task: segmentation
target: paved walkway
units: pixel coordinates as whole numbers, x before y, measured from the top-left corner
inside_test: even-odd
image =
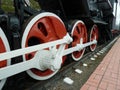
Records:
[[[120,90],[120,38],[119,38],[111,49],[108,53],[104,58],[102,62],[100,64],[92,74],[89,78],[87,82],[84,84],[80,90]]]

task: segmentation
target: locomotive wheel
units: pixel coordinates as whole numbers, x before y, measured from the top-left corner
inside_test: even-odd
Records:
[[[2,29],[0,27],[0,53],[4,53],[5,52],[10,51],[10,47],[9,46],[8,41]],[[8,60],[3,60],[5,61],[0,61],[0,68],[6,67],[6,66],[10,65],[10,62],[12,61]],[[6,81],[6,79],[2,79],[4,80],[0,80],[0,90],[1,90],[4,85]]]
[[[76,45],[81,43],[82,44],[87,42],[87,30],[85,24],[81,21],[76,21],[73,26],[71,34],[72,38],[73,38],[72,47],[76,46]],[[83,50],[74,52],[73,51],[72,56],[73,60],[78,61],[81,59],[85,51],[85,47]]]
[[[90,41],[97,40],[98,42],[98,29],[97,25],[93,25],[92,29],[88,32],[89,38],[88,36],[89,40]],[[94,44],[90,45],[89,49],[91,50],[89,51],[94,51],[96,48],[97,44]]]
[[[24,31],[22,39],[22,48],[31,46],[44,43],[60,39],[64,37],[67,33],[63,22],[62,21],[59,17],[52,13],[46,12],[39,14],[32,18],[31,19],[28,23]],[[53,72],[52,70],[48,69],[44,71],[42,71],[35,69],[30,69],[32,70],[28,70],[27,73],[33,78],[37,80],[44,80],[48,79],[54,75],[59,71],[57,70]],[[34,56],[36,52],[33,52],[25,55],[23,55],[23,59],[24,61],[29,60],[34,57]],[[49,50],[53,53],[55,53],[55,52],[59,46],[55,46],[53,47],[47,48],[44,50]],[[63,58],[63,64],[65,59],[66,58]]]

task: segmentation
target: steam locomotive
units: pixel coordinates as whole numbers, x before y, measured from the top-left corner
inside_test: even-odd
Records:
[[[86,46],[89,51],[93,51],[96,49],[97,45],[100,45],[112,39],[112,35],[111,30],[113,26],[114,15],[113,14],[113,6],[115,1],[117,4],[117,0],[68,0],[70,1],[64,0],[34,0],[40,7],[37,9],[32,8],[30,4],[31,0],[13,0],[14,11],[9,13],[6,13],[1,6],[2,6],[2,1],[0,1],[0,57],[0,90],[4,87],[4,85],[7,80],[7,78],[20,73],[24,71],[26,71],[31,78],[38,80],[46,80],[54,76],[65,63],[65,62],[70,61],[67,59],[67,55],[71,55],[71,57],[74,61],[78,61],[81,59],[85,52],[86,48]]]

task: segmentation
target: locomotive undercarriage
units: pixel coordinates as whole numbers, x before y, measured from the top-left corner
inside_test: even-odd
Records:
[[[65,17],[61,17],[61,14],[55,14],[52,12],[47,12],[52,10],[47,10],[35,11],[25,4],[25,0],[14,0],[15,8],[15,13],[13,14],[8,14],[2,13],[0,17],[0,27],[1,25],[0,32],[0,48],[1,46],[0,55],[0,90],[2,89],[5,83],[6,79],[7,78],[19,73],[25,71],[29,74],[28,75],[37,80],[45,80],[50,78],[56,74],[63,65],[64,63],[68,61],[67,56],[71,54],[72,59],[76,61],[79,61],[82,57],[85,52],[85,49],[87,46],[90,51],[94,51],[97,45],[97,44],[101,43],[98,38],[98,37],[102,36],[102,34],[107,31],[102,31],[98,28],[101,28],[101,26],[106,26],[107,23],[103,23],[99,22],[96,23],[91,19],[87,17],[90,20],[87,20],[84,18],[69,19],[65,20]]]

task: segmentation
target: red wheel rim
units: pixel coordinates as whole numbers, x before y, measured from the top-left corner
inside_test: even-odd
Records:
[[[44,16],[44,17],[39,19],[34,23],[30,29],[26,39],[25,47],[32,46],[38,44],[44,43],[56,40],[63,38],[67,33],[64,25],[59,19],[53,16]],[[34,74],[38,76],[43,77],[50,75],[54,72],[49,69],[45,70],[46,71],[42,71],[35,69],[31,69],[31,70]],[[35,52],[28,54],[25,55],[26,60],[28,60],[34,57]],[[63,64],[65,60],[65,57],[63,57]],[[59,47],[57,46],[56,46],[57,48]],[[49,50],[48,47],[47,50]],[[67,46],[66,47],[67,49]]]
[[[0,29],[0,53],[4,53],[5,52],[10,51],[10,49],[8,41],[5,35],[5,34],[1,28]],[[11,60],[9,59],[7,60],[0,61],[0,68],[6,67],[6,66],[11,64]],[[0,90],[1,90],[4,85],[6,81],[6,79],[2,79],[1,81],[0,79]]]
[[[1,50],[0,48],[0,53],[6,52],[6,49],[4,44],[1,38],[0,39],[0,46]],[[0,68],[7,66],[7,60],[3,60],[5,61],[0,61]]]
[[[98,29],[97,25],[94,25],[92,29],[91,28],[90,37],[90,41],[97,40],[98,42]],[[90,46],[90,50],[93,51],[96,49],[97,44],[93,44]]]
[[[72,47],[76,46],[78,44],[82,43],[86,43],[87,41],[87,32],[86,27],[82,21],[79,21],[75,23],[74,26],[72,30],[72,34],[71,34],[73,38]],[[82,49],[84,50],[73,52],[72,54],[72,58],[76,61],[80,60],[82,57],[84,53],[85,49]],[[81,43],[81,41],[82,41],[82,42]]]

